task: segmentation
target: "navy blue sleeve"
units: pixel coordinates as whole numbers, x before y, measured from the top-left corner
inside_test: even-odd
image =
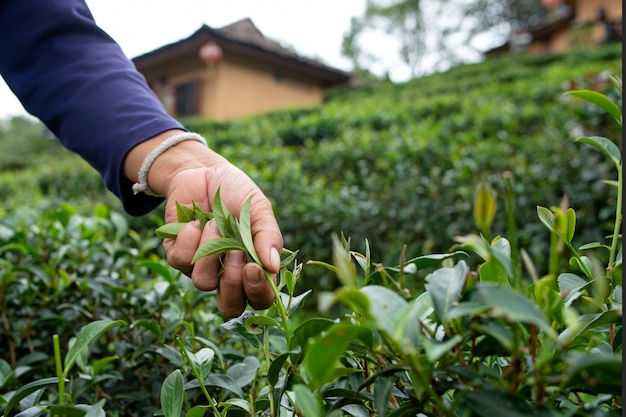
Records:
[[[170,129],[183,129],[180,123],[168,115],[141,75],[115,42],[97,26],[84,0],[0,0],[0,73],[27,111],[41,120],[67,148],[77,153],[92,165],[101,175],[107,188],[120,198],[126,211],[132,215],[144,214],[156,207],[162,200],[142,194],[133,195],[131,182],[123,176],[122,166],[124,158],[130,149],[145,140]]]

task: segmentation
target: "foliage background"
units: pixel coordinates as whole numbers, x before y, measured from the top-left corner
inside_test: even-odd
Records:
[[[461,67],[399,85],[380,83],[337,90],[317,109],[283,111],[225,125],[199,120],[184,120],[189,128],[203,133],[214,147],[251,175],[272,199],[288,248],[300,250],[299,261],[332,259],[331,234],[342,232],[351,238],[354,249],[363,252],[365,238],[371,243],[372,259],[396,266],[404,250],[407,258],[450,250],[455,235],[475,232],[471,205],[477,184],[484,179],[498,192],[498,205],[502,207],[503,173],[511,173],[515,188],[520,246],[532,254],[542,275],[548,260],[549,234],[536,218],[536,206],[559,206],[565,194],[577,213],[576,238],[581,243],[600,241],[610,232],[612,194],[602,181],[613,177],[609,161],[573,142],[575,137],[587,133],[614,138],[620,133],[610,118],[592,106],[562,96],[571,88],[587,88],[612,94],[606,74],[621,74],[621,50],[617,45],[553,56],[510,56]],[[58,333],[65,347],[81,326],[100,318],[125,320],[129,327],[126,331],[111,330],[93,346],[91,354],[99,362],[77,361],[81,377],[73,380],[72,393],[76,401],[91,404],[105,398],[110,415],[149,415],[159,410],[159,389],[164,378],[182,360],[173,347],[175,336],[189,337],[195,348],[214,343],[222,356],[216,369],[226,376],[230,364],[243,360],[250,346],[219,326],[224,320],[215,314],[214,295],[193,290],[188,282],[163,265],[160,243],[152,231],[161,221],[161,210],[142,218],[127,218],[90,167],[55,144],[40,125],[18,119],[6,122],[0,131],[0,197],[4,201],[0,213],[0,319],[0,392],[5,392],[50,375],[53,368],[51,336]],[[334,275],[314,266],[303,269],[302,286],[318,291],[337,287]],[[494,234],[505,234],[504,220],[499,216],[492,228]],[[31,402],[54,401],[53,394],[40,392]],[[216,388],[220,398],[227,398],[227,388]],[[423,287],[419,274],[409,286]]]

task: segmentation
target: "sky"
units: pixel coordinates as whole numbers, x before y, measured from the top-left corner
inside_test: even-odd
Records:
[[[363,16],[367,0],[229,0],[225,1],[207,0],[86,0],[97,24],[117,41],[126,55],[131,58],[189,36],[204,24],[216,29],[244,18],[250,18],[260,31],[267,37],[292,47],[302,55],[320,60],[329,65],[347,71],[351,69],[349,61],[342,57],[340,52],[343,35],[349,29],[352,16]],[[392,39],[379,34],[376,38],[365,39],[369,47],[383,57],[383,66],[394,69],[391,74],[393,81],[399,81],[408,78],[408,71],[397,56],[380,52],[398,50]],[[0,120],[15,115],[26,115],[25,110],[0,78]]]

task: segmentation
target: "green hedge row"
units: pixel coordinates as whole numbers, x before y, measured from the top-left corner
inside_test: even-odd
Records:
[[[207,135],[211,144],[253,176],[273,199],[288,247],[300,249],[303,259],[329,259],[328,243],[332,232],[342,231],[358,245],[367,238],[371,239],[374,257],[396,263],[405,244],[409,255],[449,250],[454,234],[473,232],[472,203],[475,188],[483,178],[502,194],[502,174],[508,171],[513,175],[517,199],[521,244],[526,247],[534,239],[546,237],[536,220],[536,205],[559,205],[565,195],[581,215],[579,227],[581,242],[601,239],[593,225],[607,221],[609,214],[598,210],[610,194],[600,181],[610,175],[610,168],[600,155],[584,151],[571,139],[590,131],[615,138],[619,137],[618,127],[608,116],[592,106],[564,97],[563,92],[575,88],[599,89],[613,96],[606,74],[621,74],[621,50],[613,46],[592,51],[580,51],[560,56],[512,56],[452,69],[448,72],[418,79],[401,85],[379,84],[335,91],[323,106],[313,109],[276,113],[231,124],[215,124],[200,120],[186,120],[187,125]],[[498,233],[504,233],[503,218],[493,229]],[[540,255],[545,248],[533,244],[534,255]]]
[[[278,112],[231,123],[215,123],[198,119],[183,120],[190,129],[203,133],[214,147],[251,175],[273,200],[287,248],[300,249],[300,259],[328,260],[331,233],[341,232],[352,238],[354,247],[363,250],[365,238],[371,240],[373,256],[388,263],[397,262],[405,245],[407,256],[450,250],[454,234],[475,232],[472,215],[473,194],[479,181],[487,180],[497,192],[502,206],[502,175],[509,172],[514,179],[521,247],[530,247],[531,240],[545,241],[545,232],[536,221],[536,205],[560,205],[564,195],[580,215],[577,235],[581,241],[602,240],[602,230],[591,226],[610,221],[610,213],[601,210],[610,194],[601,181],[611,176],[607,163],[594,152],[584,152],[572,139],[587,132],[617,138],[619,130],[610,118],[593,106],[562,95],[572,88],[587,88],[613,95],[606,74],[621,74],[621,49],[614,45],[592,50],[581,50],[562,55],[528,56],[509,56],[461,67],[401,84],[380,83],[331,91],[326,102],[316,108]],[[0,195],[11,208],[11,201],[35,201],[43,194],[43,207],[49,198],[80,202],[79,206],[90,207],[96,199],[117,207],[88,166],[65,163],[55,150],[54,156],[45,158],[18,174],[0,175]],[[496,219],[494,233],[504,233],[504,219]],[[530,248],[540,260],[545,248],[538,244]],[[138,227],[154,227],[149,221],[142,221]]]

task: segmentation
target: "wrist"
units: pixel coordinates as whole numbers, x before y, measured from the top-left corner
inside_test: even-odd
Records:
[[[151,195],[167,196],[171,179],[178,173],[188,169],[212,167],[225,161],[223,157],[208,148],[199,135],[191,134],[191,138],[180,138],[181,134],[184,135],[188,133],[180,130],[170,130],[147,140],[134,147],[128,154],[124,162],[124,175],[131,181],[136,183],[133,188],[135,192],[144,192]]]

